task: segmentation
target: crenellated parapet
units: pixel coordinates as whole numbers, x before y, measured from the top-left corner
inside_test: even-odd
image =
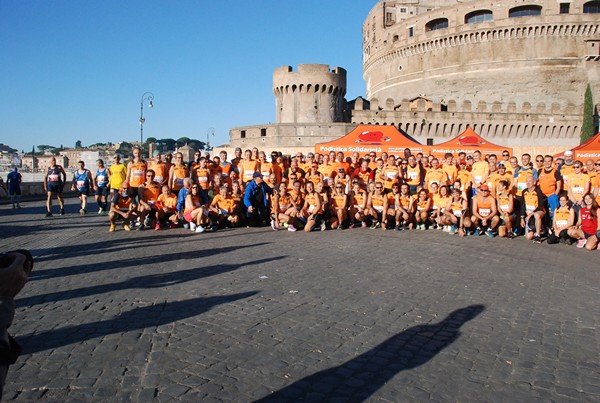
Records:
[[[296,72],[289,65],[275,69],[273,76],[273,90],[276,100],[276,123],[321,123],[340,122],[344,121],[344,114],[346,87],[346,70],[337,66],[330,70],[328,65],[322,64],[300,64]]]

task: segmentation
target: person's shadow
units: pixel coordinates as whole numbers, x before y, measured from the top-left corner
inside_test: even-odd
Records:
[[[472,305],[454,311],[437,324],[414,326],[386,340],[372,349],[338,366],[324,370],[299,380],[257,401],[260,402],[311,401],[325,401],[336,398],[352,402],[358,402],[366,400],[387,382],[400,372],[415,368],[428,362],[443,349],[455,341],[460,335],[459,329],[463,324],[477,316],[486,309],[484,305]]]

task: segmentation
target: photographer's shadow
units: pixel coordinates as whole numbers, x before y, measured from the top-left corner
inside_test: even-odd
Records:
[[[259,402],[274,402],[314,400],[316,396],[321,396],[318,400],[327,400],[335,398],[345,399],[352,402],[358,402],[366,400],[381,387],[400,372],[420,366],[428,362],[443,349],[455,341],[460,335],[459,329],[465,323],[476,317],[486,309],[484,305],[473,305],[451,312],[444,320],[435,324],[415,326],[395,335],[368,351],[338,366],[324,370],[299,380],[259,400]]]

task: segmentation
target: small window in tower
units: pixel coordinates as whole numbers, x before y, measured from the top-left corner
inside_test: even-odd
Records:
[[[569,14],[570,4],[571,3],[560,3],[560,14]]]
[[[246,132],[245,130],[241,130],[240,133],[242,139],[245,138],[246,138]]]
[[[266,137],[267,133],[267,132],[266,128],[261,128],[261,137]]]
[[[433,146],[434,144],[434,139],[432,138],[427,138],[427,145],[429,146]]]
[[[407,11],[407,9],[405,8],[400,8],[400,12],[402,13],[406,13]]]
[[[414,35],[414,27],[410,27],[408,28],[409,32],[409,37],[413,37]]]

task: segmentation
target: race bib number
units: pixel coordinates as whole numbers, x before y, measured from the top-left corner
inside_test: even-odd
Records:
[[[507,205],[500,205],[499,207],[501,211],[505,213],[508,212],[509,208],[509,206]]]
[[[103,175],[99,175],[97,178],[98,182],[100,183],[104,183],[106,181],[106,177]]]
[[[462,217],[462,211],[455,211],[453,212],[454,216],[455,216],[459,218]]]
[[[309,205],[308,212],[311,213],[314,211],[315,206],[313,205]]]
[[[133,177],[138,178],[143,178],[144,172],[143,170],[134,170],[133,173]]]
[[[59,175],[55,174],[51,174],[49,175],[48,176],[48,181],[54,182],[59,180]]]
[[[481,209],[480,207],[479,212],[479,213],[482,217],[486,217],[490,215],[491,213],[491,209]]]
[[[476,176],[474,177],[474,181],[476,184],[480,184],[482,180],[482,176]]]
[[[397,174],[397,172],[391,171],[392,172],[387,172],[386,175],[388,179],[393,180],[396,178]]]
[[[198,178],[200,183],[204,183],[208,182],[208,178],[204,176],[202,177],[200,177]]]
[[[162,183],[163,179],[163,177],[161,176],[155,176],[154,181],[154,182],[158,183]]]
[[[383,213],[383,206],[373,206],[373,207],[376,211],[381,213],[382,211]]]
[[[518,182],[517,185],[517,189],[520,191],[522,191],[526,189],[527,187],[526,183]]]
[[[557,228],[562,230],[562,229],[566,228],[568,224],[568,220],[556,220],[556,224]]]
[[[582,195],[584,192],[584,188],[579,186],[575,186],[572,188],[572,192],[575,194],[579,194]]]
[[[79,188],[85,188],[86,186],[86,182],[81,180],[79,180],[76,182],[76,186]]]
[[[179,186],[183,186],[183,184],[184,178],[176,178],[176,184]]]
[[[408,172],[408,175],[409,179],[413,180],[417,179],[418,175],[418,172],[410,171],[412,172]]]
[[[535,210],[535,206],[530,205],[526,205],[526,210],[527,214],[530,214],[534,212]]]

